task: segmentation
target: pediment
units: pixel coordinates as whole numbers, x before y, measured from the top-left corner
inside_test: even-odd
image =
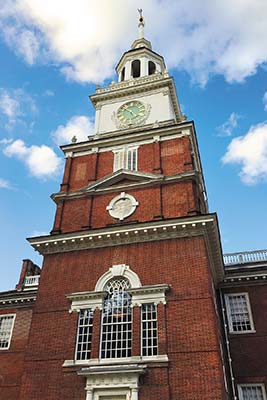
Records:
[[[121,169],[110,174],[94,182],[82,190],[86,192],[101,190],[114,186],[120,186],[124,185],[127,186],[136,183],[152,182],[164,179],[162,174],[153,174],[144,172],[125,170]]]

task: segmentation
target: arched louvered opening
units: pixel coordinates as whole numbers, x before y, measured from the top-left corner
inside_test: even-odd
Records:
[[[137,78],[140,77],[140,60],[134,60],[131,65],[132,69],[132,74],[131,74],[133,78]]]
[[[125,79],[125,67],[124,67],[121,72],[121,81],[124,81]]]
[[[150,61],[149,60],[148,67],[148,71],[149,75],[151,75],[155,73],[156,71],[156,66],[154,62]]]
[[[103,302],[102,321],[101,346],[101,358],[115,358],[130,357],[131,355],[132,339],[132,319],[131,296],[127,291],[130,287],[129,280],[122,277],[116,277],[108,281],[105,287],[106,297]]]

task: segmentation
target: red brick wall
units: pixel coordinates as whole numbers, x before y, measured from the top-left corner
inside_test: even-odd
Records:
[[[18,399],[22,375],[24,367],[24,356],[26,347],[28,342],[29,332],[32,314],[32,310],[27,308],[22,308],[18,309],[0,310],[0,315],[9,314],[16,314],[14,326],[10,346],[8,350],[0,350],[0,400],[13,400]]]
[[[151,285],[163,283],[170,284],[171,288],[167,295],[167,303],[165,310],[159,312],[159,326],[161,347],[166,349],[170,360],[169,364],[156,365],[143,377],[140,392],[140,400],[170,399],[169,392],[173,399],[186,400],[202,399],[209,400],[221,400],[225,398],[217,328],[218,323],[213,301],[210,275],[203,237],[176,239],[157,242],[144,243],[90,250],[86,250],[45,256],[42,277],[32,323],[29,349],[26,357],[27,363],[21,400],[34,400],[39,386],[39,399],[85,399],[84,387],[85,380],[77,376],[76,372],[61,366],[65,359],[73,359],[77,325],[77,314],[68,312],[70,305],[65,295],[74,292],[94,290],[97,281],[112,265],[124,263],[130,265],[131,269],[138,274],[143,285]]]
[[[138,222],[152,221],[159,216],[165,218],[176,218],[196,214],[198,210],[198,198],[194,186],[191,181],[184,181],[178,183],[165,185],[158,187],[152,187],[132,190],[128,190],[127,193],[133,195],[139,204],[135,212],[124,220],[127,222],[133,221]],[[90,228],[100,228],[119,223],[117,219],[112,218],[106,208],[112,199],[122,191],[112,192],[113,193],[98,195],[93,198],[86,198],[69,200],[64,203],[63,211],[59,210],[54,229],[61,229],[61,232],[71,232]]]
[[[224,293],[248,293],[250,302],[251,308],[255,331],[255,333],[229,334],[231,357],[233,361],[233,373],[237,383],[265,383],[267,388],[267,367],[266,363],[267,355],[267,320],[265,316],[267,308],[267,284],[254,284],[256,285],[251,285],[228,288],[223,290]]]
[[[128,189],[127,193],[135,195],[140,204],[137,210],[132,216],[128,217],[126,221],[137,221],[141,222],[151,220],[158,217],[170,218],[191,215],[199,212],[199,193],[192,181],[183,182],[164,186],[132,191]],[[109,216],[106,207],[111,199],[120,192],[113,192],[112,194],[99,196],[74,200],[67,200],[58,204],[54,226],[54,231],[68,232],[85,229],[89,227],[96,228],[119,222]],[[190,147],[190,141],[187,137],[139,146],[138,152],[138,172],[162,173],[167,176],[184,172],[193,168]],[[113,172],[113,161],[114,155],[112,151],[76,157],[66,160],[66,168],[61,189],[72,191],[85,187],[92,182]]]

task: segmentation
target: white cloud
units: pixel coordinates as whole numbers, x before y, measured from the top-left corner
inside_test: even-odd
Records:
[[[48,89],[43,93],[43,96],[49,97],[53,97],[55,94],[52,90]]]
[[[263,98],[264,110],[267,111],[267,90],[264,94]]]
[[[232,112],[227,120],[220,126],[215,129],[218,131],[218,136],[231,136],[234,128],[237,127],[238,121],[240,119],[240,115],[239,115],[236,113]]]
[[[1,178],[0,179],[0,190],[1,188],[8,189],[13,189],[13,187],[9,181],[5,179]]]
[[[252,126],[248,132],[244,135],[233,139],[229,145],[226,153],[223,157],[222,160],[224,164],[241,164],[240,179],[246,184],[255,184],[261,181],[267,181],[267,123],[262,123],[255,126]]]
[[[37,108],[34,101],[32,97],[22,89],[10,89],[0,88],[0,113],[5,119],[5,128],[9,130],[13,128],[17,123],[21,123],[24,117],[26,117],[32,114],[37,112]]]
[[[3,151],[6,156],[10,157],[14,157],[18,159],[23,162],[28,169],[31,175],[35,177],[44,179],[52,177],[61,171],[62,161],[51,148],[45,145],[38,146],[34,145],[27,147],[23,140],[18,139],[7,145]]]
[[[82,82],[100,82],[112,76],[114,67],[124,50],[129,48],[131,43],[137,36],[137,13],[135,0],[113,0],[78,0],[74,1],[58,0],[5,0],[0,10],[0,26],[3,38],[10,47],[29,64],[40,63],[56,63],[67,78]],[[240,82],[250,75],[255,73],[258,67],[267,62],[267,38],[266,31],[267,9],[266,0],[238,0],[233,4],[232,0],[209,0],[202,2],[191,0],[165,0],[142,0],[146,25],[146,35],[152,42],[156,51],[164,55],[168,66],[186,69],[197,82],[204,84],[212,74],[223,74],[227,80]]]
[[[54,140],[57,145],[67,144],[71,142],[71,139],[75,136],[78,142],[84,141],[88,140],[88,135],[92,135],[93,133],[94,124],[92,119],[86,116],[81,116],[77,115],[79,116],[74,116],[67,122],[65,126],[60,124],[55,131],[51,133]]]

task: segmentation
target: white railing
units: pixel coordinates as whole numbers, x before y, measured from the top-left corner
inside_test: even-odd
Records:
[[[37,286],[39,283],[40,275],[36,275],[34,276],[26,276],[24,280],[24,286]]]
[[[259,250],[242,252],[238,253],[231,253],[225,254],[223,255],[224,263],[227,266],[241,264],[251,263],[258,262],[267,261],[267,249],[263,249],[265,250]]]

